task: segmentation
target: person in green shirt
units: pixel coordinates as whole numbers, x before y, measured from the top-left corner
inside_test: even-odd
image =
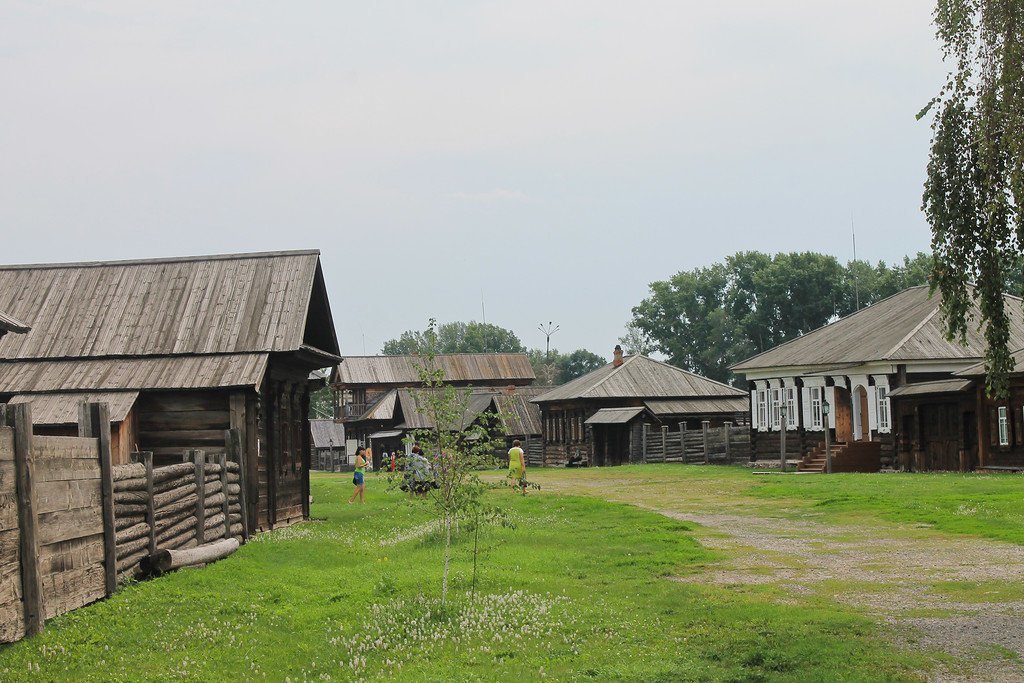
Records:
[[[360,504],[364,504],[364,493],[365,489],[364,478],[367,461],[364,455],[365,451],[364,447],[361,446],[357,448],[353,482],[355,489],[348,503],[352,504],[358,495]]]
[[[513,447],[508,451],[509,459],[508,478],[512,487],[521,491],[522,495],[526,496],[526,488],[525,473],[526,469],[525,454],[521,447],[521,443],[518,439],[513,441]]]

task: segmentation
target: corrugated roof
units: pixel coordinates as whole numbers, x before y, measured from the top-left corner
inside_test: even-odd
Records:
[[[1,311],[0,312],[0,337],[2,337],[6,332],[25,333],[29,331],[30,327],[25,323]]]
[[[645,411],[645,407],[628,407],[624,408],[604,408],[599,410],[592,416],[586,420],[584,424],[590,425],[601,424],[625,424],[632,420]]]
[[[705,414],[746,412],[749,408],[747,396],[740,396],[733,398],[662,400],[650,401],[644,403],[650,411],[657,416],[670,415]]]
[[[810,366],[878,361],[947,360],[969,360],[983,357],[986,347],[983,332],[969,323],[966,346],[948,340],[940,309],[940,296],[930,296],[928,285],[910,288],[823,327],[734,365],[731,369],[738,372],[777,367]],[[1006,296],[1006,310],[1009,318],[1011,347],[1024,347],[1024,313],[1019,298]],[[980,311],[975,303],[970,309],[974,320],[981,320]]]
[[[904,397],[937,394],[948,393],[957,393],[965,391],[969,389],[973,386],[973,381],[967,380],[949,379],[951,380],[943,380],[908,384],[894,389],[889,392],[889,396],[894,397]]]
[[[534,399],[537,403],[581,399],[624,398],[688,398],[706,396],[720,396],[733,397],[747,395],[743,391],[642,355],[628,356],[622,365],[617,367],[612,363],[555,388]]]
[[[482,353],[478,354],[443,354],[436,356],[436,365],[444,371],[445,382],[474,383],[516,383],[531,382],[537,378],[527,355],[516,353]],[[425,357],[408,355],[390,356],[346,356],[338,366],[338,382],[347,385],[388,385],[412,385],[421,383],[420,369],[425,362]]]
[[[112,422],[122,422],[131,410],[138,396],[138,391],[129,391],[125,392],[82,392],[46,394],[19,394],[10,399],[9,403],[31,404],[33,425],[65,425],[78,423],[79,407],[83,402],[106,403],[109,409],[109,415]]]
[[[345,446],[345,438],[344,425],[335,422],[329,419],[313,419],[309,420],[313,446],[315,448],[338,448]]]
[[[256,387],[261,383],[268,363],[268,353],[96,360],[92,359],[76,360],[0,361],[0,393],[16,393],[164,389],[187,389],[229,387]]]
[[[33,328],[26,335],[6,335],[0,342],[0,358],[29,359],[296,351],[304,342],[314,289],[319,295],[314,313],[321,323],[311,334],[319,341],[311,345],[337,355],[338,351],[316,250],[268,253],[134,261],[16,266],[0,266],[0,310],[28,322]]]

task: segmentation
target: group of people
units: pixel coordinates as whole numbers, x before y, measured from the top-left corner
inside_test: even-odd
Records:
[[[412,447],[410,456],[402,463],[403,479],[401,489],[420,497],[425,497],[430,490],[438,487],[429,461],[424,456],[418,443]],[[514,440],[512,448],[508,451],[509,461],[507,476],[510,486],[525,496],[527,487],[526,476],[526,457],[519,440]],[[370,448],[359,446],[356,452],[355,468],[353,477],[354,491],[348,502],[353,503],[358,498],[361,505],[364,501],[365,487],[365,472],[368,465],[372,463],[372,452]],[[385,460],[390,471],[395,472],[401,461],[397,450],[389,455],[385,452]]]

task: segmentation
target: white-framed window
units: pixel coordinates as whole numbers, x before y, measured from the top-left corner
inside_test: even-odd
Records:
[[[810,412],[811,418],[811,427],[816,430],[822,429],[823,425],[822,398],[823,387],[810,387],[809,391],[810,395],[810,402],[811,408]]]
[[[891,430],[890,400],[888,396],[888,387],[883,385],[876,386],[877,406],[876,412],[878,423],[878,431],[883,432],[887,432]]]
[[[799,428],[799,414],[797,411],[797,391],[795,387],[785,387],[787,418],[787,427],[792,430]]]
[[[771,425],[773,430],[781,430],[781,399],[782,392],[780,388],[771,388]]]
[[[757,398],[757,422],[760,428],[766,430],[768,429],[768,394],[767,390],[759,389],[756,394]]]
[[[1008,414],[1008,408],[1004,406],[1000,406],[998,409],[998,426],[999,446],[1007,446],[1010,444]]]

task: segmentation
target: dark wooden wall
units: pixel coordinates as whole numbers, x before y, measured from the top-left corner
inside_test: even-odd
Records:
[[[261,421],[259,429],[261,444],[258,466],[259,474],[259,500],[267,502],[266,506],[260,505],[256,527],[263,529],[287,525],[309,517],[309,500],[310,431],[308,418],[309,404],[308,371],[295,372],[283,365],[271,368],[270,377],[265,381],[260,393]]]

